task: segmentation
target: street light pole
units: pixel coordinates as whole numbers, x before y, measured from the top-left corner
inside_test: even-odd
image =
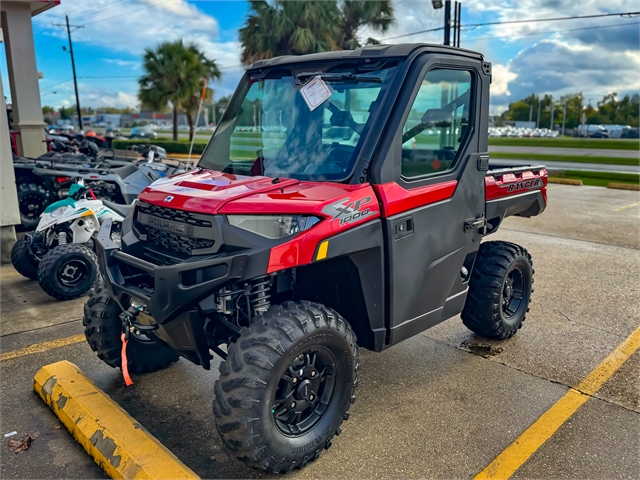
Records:
[[[550,126],[550,130],[553,131],[554,113],[555,104],[554,104],[552,99],[551,108],[551,115]]]
[[[565,100],[563,108],[563,112],[562,131],[562,135],[564,138],[565,132],[566,112],[567,102],[566,100]]]
[[[541,104],[542,100],[540,97],[539,100],[537,114],[536,128],[540,128],[541,109]]]

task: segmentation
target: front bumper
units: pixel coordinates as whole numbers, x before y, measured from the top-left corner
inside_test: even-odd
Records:
[[[127,310],[129,297],[145,305],[150,315],[141,312],[136,319],[140,324],[153,327],[152,334],[177,352],[195,363],[208,368],[211,356],[203,334],[203,319],[198,308],[198,303],[214,294],[222,285],[240,280],[246,273],[248,254],[244,253],[229,255],[219,255],[201,260],[189,261],[167,266],[158,266],[120,250],[120,246],[110,238],[112,222],[110,219],[104,222],[98,233],[95,244],[96,252],[106,288],[123,310]],[[148,278],[148,285],[142,286],[134,283],[135,279]]]
[[[102,225],[96,240],[96,251],[107,289],[120,304],[125,296],[133,297],[146,305],[155,321],[160,324],[166,323],[222,285],[243,278],[248,255],[244,253],[224,256],[166,266],[158,266],[121,251],[119,245],[112,241],[110,236],[112,221],[107,219]],[[126,266],[129,270],[134,269],[144,272],[153,278],[153,289],[141,288],[128,282],[122,268]]]

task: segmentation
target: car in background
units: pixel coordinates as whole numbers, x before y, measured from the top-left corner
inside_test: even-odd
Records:
[[[625,128],[622,130],[620,138],[633,139],[638,139],[640,134],[640,128],[636,127],[634,128]]]
[[[123,136],[123,134],[119,128],[114,126],[107,126],[106,130],[106,134],[109,136],[115,137],[119,137]]]
[[[589,134],[589,138],[610,138],[610,137],[609,133],[605,130],[599,130]]]
[[[149,126],[142,126],[140,127],[132,127],[130,134],[130,138],[153,139],[157,138],[157,135],[153,128]]]
[[[342,145],[356,146],[360,137],[360,135],[349,127],[339,126],[331,127],[324,131],[322,139],[322,144],[329,144],[338,143]]]

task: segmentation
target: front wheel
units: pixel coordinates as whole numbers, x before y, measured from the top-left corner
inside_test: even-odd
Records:
[[[287,302],[280,306],[272,306],[266,313],[256,316],[250,327],[243,329],[237,342],[229,345],[228,357],[220,366],[220,379],[215,382],[213,408],[217,427],[224,445],[240,460],[252,467],[274,473],[287,473],[316,459],[322,450],[330,447],[332,438],[340,433],[340,424],[348,418],[348,409],[353,402],[359,364],[359,353],[355,335],[346,321],[336,312],[321,305],[304,301],[299,303]]]
[[[480,336],[493,339],[505,339],[514,335],[524,322],[531,297],[534,271],[530,255],[524,248],[512,243],[500,241],[481,243],[470,281],[468,296],[461,317],[465,326]]]
[[[38,280],[42,289],[49,295],[60,300],[69,300],[83,296],[92,288],[98,276],[98,264],[96,254],[83,244],[63,244],[55,247],[45,254],[38,267]]]
[[[120,317],[122,310],[118,304],[110,297],[108,291],[100,284],[85,303],[83,321],[86,339],[92,349],[104,363],[114,368],[120,368],[122,363],[122,342],[121,338],[122,324]],[[132,332],[127,343],[127,361],[129,371],[138,374],[154,371],[165,368],[179,359],[178,355],[171,349],[141,333]]]
[[[25,235],[16,242],[13,247],[11,253],[11,261],[16,271],[26,278],[33,280],[37,280],[37,276],[38,262],[31,251],[29,243],[29,238]]]

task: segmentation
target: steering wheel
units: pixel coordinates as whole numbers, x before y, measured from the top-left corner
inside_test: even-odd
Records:
[[[351,146],[338,144],[331,147],[330,151],[329,151],[325,160],[325,163],[329,165],[337,165],[340,169],[340,173],[344,173],[348,167],[351,159],[353,155],[355,148]]]

